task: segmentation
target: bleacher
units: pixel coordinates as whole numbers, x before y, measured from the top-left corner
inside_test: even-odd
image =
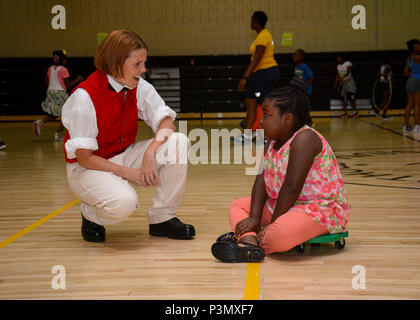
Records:
[[[249,61],[249,55],[215,56],[190,57],[185,56],[165,57],[149,57],[148,64],[150,71],[148,80],[152,82],[167,103],[179,112],[186,113],[227,112],[244,112],[244,94],[237,91],[237,85],[239,80],[246,68]],[[51,58],[0,58],[0,115],[36,115],[43,114],[41,103],[45,98],[46,87],[45,82],[46,71],[50,64]],[[358,87],[357,97],[361,99],[371,99],[372,88],[380,63],[380,57],[385,54],[389,54],[392,58],[393,76],[395,80],[393,87],[393,96],[390,108],[404,108],[406,103],[405,83],[407,79],[402,75],[407,55],[406,50],[397,51],[353,52],[345,53],[347,57],[353,64],[353,74]],[[331,98],[337,98],[336,94],[332,89],[336,73],[336,53],[309,53],[305,60],[314,72],[313,91],[311,98],[312,110],[329,110]],[[67,66],[73,78],[79,75],[86,77],[94,71],[93,58],[70,57]],[[293,75],[293,66],[290,54],[277,54],[276,59],[279,64],[281,76],[280,85],[287,85]]]

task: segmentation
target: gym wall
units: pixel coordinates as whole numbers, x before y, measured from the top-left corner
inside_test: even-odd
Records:
[[[291,52],[299,47],[311,52],[391,50],[405,49],[405,42],[412,37],[420,38],[420,0],[360,0],[224,0],[112,0],[0,0],[0,57],[43,57],[50,56],[53,50],[65,48],[70,56],[93,56],[97,47],[97,33],[110,31],[121,28],[129,28],[141,35],[150,47],[149,55],[156,56],[183,55],[214,55],[247,54],[251,43],[255,37],[255,32],[250,29],[250,18],[254,10],[264,10],[268,15],[267,28],[272,32],[276,46],[276,53],[284,53]],[[367,30],[352,30],[351,23],[353,16],[350,9],[357,4],[365,5]],[[51,13],[52,6],[62,4],[66,10],[66,30],[52,30],[51,21],[56,14]],[[293,33],[293,47],[281,46],[282,33]]]

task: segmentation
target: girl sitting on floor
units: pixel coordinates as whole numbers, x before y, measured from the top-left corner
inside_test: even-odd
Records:
[[[310,107],[308,98],[305,94],[303,81],[294,79],[290,86],[273,90],[266,98],[263,104],[263,118],[262,122],[265,138],[269,140],[265,151],[263,172],[256,177],[252,191],[252,196],[238,199],[231,204],[229,211],[229,219],[234,232],[228,233],[219,237],[212,247],[213,256],[223,262],[257,262],[263,260],[265,255],[277,252],[285,252],[310,239],[324,234],[345,232],[345,227],[350,217],[350,210],[342,177],[334,153],[326,140],[320,133],[306,125],[308,120]]]

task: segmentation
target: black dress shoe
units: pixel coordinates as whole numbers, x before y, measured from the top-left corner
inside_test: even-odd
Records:
[[[149,234],[153,236],[162,237],[168,237],[174,239],[185,240],[193,238],[195,235],[195,231],[194,226],[187,224],[182,223],[179,219],[175,217],[167,221],[161,223],[155,224],[149,224]]]
[[[81,230],[82,236],[85,241],[94,242],[104,242],[105,240],[105,228],[101,225],[99,225],[86,219],[85,219],[82,214],[82,225]]]

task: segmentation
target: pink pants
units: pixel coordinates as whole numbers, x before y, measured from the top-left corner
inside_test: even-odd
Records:
[[[267,255],[276,252],[286,252],[293,248],[297,245],[317,236],[328,233],[328,229],[322,225],[316,222],[309,216],[305,213],[300,211],[294,210],[293,207],[286,213],[277,218],[274,223],[270,224],[272,216],[266,205],[263,210],[261,221],[261,226],[268,226],[265,234],[261,242],[261,245]],[[240,198],[233,201],[229,209],[229,215],[230,223],[234,231],[237,223],[249,216],[251,203],[251,197]],[[242,238],[248,235],[258,235],[254,232],[248,232],[239,237]]]

